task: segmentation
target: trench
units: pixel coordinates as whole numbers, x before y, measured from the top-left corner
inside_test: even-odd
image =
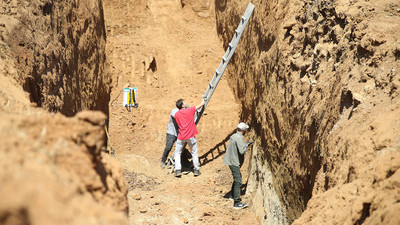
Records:
[[[218,88],[198,127],[200,131],[198,137],[202,176],[194,178],[189,168],[183,178],[178,180],[165,169],[159,168],[160,159],[165,143],[165,131],[168,115],[176,100],[182,97],[193,106],[198,102],[233,35],[247,2],[240,0],[177,1],[167,0],[97,0],[99,1],[42,2],[6,1],[2,9],[6,18],[0,25],[3,58],[11,57],[16,65],[4,66],[4,71],[28,92],[32,103],[16,107],[30,115],[31,107],[37,106],[49,111],[71,116],[83,110],[100,110],[109,117],[107,124],[110,132],[109,147],[114,146],[116,160],[122,165],[129,192],[124,199],[122,178],[101,166],[93,166],[101,179],[97,191],[104,187],[106,191],[97,196],[116,197],[120,208],[126,209],[126,199],[129,203],[129,224],[214,224],[216,220],[222,224],[260,224],[342,223],[375,223],[395,224],[398,206],[399,124],[399,51],[397,35],[399,4],[388,0],[379,5],[366,1],[285,1],[254,0],[255,11]],[[231,186],[230,172],[222,163],[229,137],[240,120],[252,127],[245,138],[255,141],[246,158],[242,171],[244,184],[242,199],[250,204],[249,210],[235,211],[227,197]],[[139,106],[130,113],[121,105],[120,92],[127,87],[137,87],[139,91]],[[100,145],[91,143],[89,151],[100,150]],[[10,100],[6,95],[5,109],[10,106]],[[115,190],[109,184],[116,181]],[[331,211],[340,208],[341,212]]]
[[[241,120],[249,123],[252,128],[251,133],[256,141],[249,165],[249,181],[247,191],[253,196],[254,210],[258,219],[266,224],[288,224],[300,217],[312,196],[317,175],[325,164],[324,159],[326,138],[339,116],[339,108],[357,107],[349,94],[340,93],[341,83],[340,76],[335,75],[325,86],[331,87],[326,90],[316,87],[312,83],[319,65],[315,63],[318,59],[311,64],[307,63],[307,52],[314,49],[318,40],[309,38],[308,35],[315,35],[309,30],[304,30],[296,25],[309,23],[318,17],[312,14],[310,8],[322,9],[316,13],[328,17],[324,12],[335,9],[323,3],[313,3],[300,8],[298,13],[293,13],[293,5],[288,1],[277,2],[267,1],[255,1],[256,8],[242,40],[230,64],[230,69],[236,73],[229,74],[229,82],[241,104]],[[246,6],[238,7],[241,1],[216,1],[216,21],[218,34],[225,46],[229,43],[234,31],[235,24]],[[298,66],[292,56],[298,55],[305,55]],[[344,29],[345,20],[339,19],[334,21]],[[329,106],[321,111],[321,102]],[[300,32],[300,38],[293,40],[294,35],[298,37]],[[342,56],[339,51],[337,57]]]
[[[327,133],[333,125],[337,116],[335,106],[323,113],[313,114],[314,105],[309,101],[323,97],[333,102],[337,101],[338,89],[333,89],[328,93],[322,93],[311,86],[295,90],[299,78],[303,78],[305,69],[290,66],[282,59],[289,57],[281,51],[288,51],[290,39],[285,37],[281,40],[276,17],[285,18],[288,12],[289,2],[275,3],[267,1],[257,1],[255,11],[228,67],[225,83],[219,86],[211,102],[227,98],[217,93],[220,91],[234,94],[223,102],[230,106],[239,101],[239,108],[228,106],[222,107],[208,107],[209,115],[202,119],[207,121],[199,125],[199,142],[207,143],[200,157],[205,159],[203,165],[206,172],[211,170],[222,171],[216,163],[222,160],[223,151],[218,148],[228,136],[230,132],[238,121],[244,121],[252,127],[248,138],[257,141],[249,154],[243,171],[246,182],[246,199],[251,202],[252,215],[259,223],[272,224],[290,224],[304,211],[311,196],[317,173],[322,167],[323,160],[321,146]],[[146,172],[146,168],[154,165],[158,155],[154,153],[143,154],[141,151],[151,152],[153,148],[161,148],[164,136],[162,129],[164,119],[161,114],[168,114],[168,108],[176,98],[186,92],[193,93],[189,99],[196,104],[196,97],[202,94],[201,84],[206,83],[216,66],[210,63],[210,60],[218,61],[230,41],[239,20],[247,5],[240,1],[215,1],[211,8],[188,3],[180,7],[168,1],[156,2],[141,2],[134,7],[131,3],[105,1],[105,18],[108,37],[107,53],[110,63],[114,86],[110,99],[115,99],[121,88],[134,85],[139,88],[139,100],[144,102],[134,113],[132,126],[126,127],[121,119],[126,121],[128,117],[119,106],[110,105],[110,131],[118,159],[128,173],[139,173],[144,187],[138,192],[136,187],[132,187],[128,197],[130,204],[130,221],[151,221],[147,215],[138,215],[136,211],[148,211],[134,204],[139,202],[129,199],[140,193],[163,191],[162,186],[166,181],[154,172]],[[179,29],[169,22],[172,18],[170,12],[191,13],[205,13],[198,9],[203,7],[210,13],[205,22],[201,19],[192,21],[201,23],[200,29],[191,30],[185,26],[193,26],[174,17],[176,23],[183,28]],[[200,64],[191,62],[184,58],[199,57],[198,52],[191,47],[196,43],[200,43],[199,52],[205,51],[209,48],[220,49],[209,57],[202,56],[194,61],[205,60]],[[217,34],[221,42],[205,43],[201,40],[208,28],[214,33],[207,38],[215,39]],[[218,138],[205,131],[216,129],[222,131]],[[160,93],[160,90],[170,93],[162,98],[154,98],[154,93]],[[130,10],[135,12],[126,17],[111,16],[111,13],[125,15]],[[313,43],[301,42],[303,52]],[[176,90],[183,81],[187,88],[180,92]],[[181,39],[174,33],[187,34],[186,39]],[[186,204],[184,199],[191,197],[181,194],[181,204]],[[154,143],[140,143],[147,139],[153,139]],[[149,182],[159,188],[146,188]],[[197,39],[192,36],[192,32],[200,32]],[[145,24],[151,24],[153,29],[144,29]],[[274,13],[273,8],[280,8],[279,14]],[[175,76],[183,71],[188,75]],[[194,73],[199,74],[197,79],[192,78]],[[339,80],[333,80],[333,84],[338,84]],[[227,112],[234,109],[237,114]],[[125,144],[124,140],[129,141],[132,145]],[[176,219],[163,217],[168,221]],[[139,165],[131,166],[132,161]],[[160,113],[153,113],[156,108]],[[211,155],[211,160],[206,156]],[[228,115],[228,119],[222,118]]]

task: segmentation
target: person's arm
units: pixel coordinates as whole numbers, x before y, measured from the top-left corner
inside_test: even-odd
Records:
[[[203,107],[205,103],[205,102],[203,98],[200,104],[196,106],[196,110],[197,110],[202,107]]]
[[[237,141],[236,141],[239,153],[243,155],[244,154],[246,153],[248,145],[249,145],[248,143],[244,142],[243,141],[240,137]]]

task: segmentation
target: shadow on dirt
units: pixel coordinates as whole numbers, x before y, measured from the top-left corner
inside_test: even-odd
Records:
[[[201,156],[199,158],[200,165],[203,166],[209,163],[223,155],[226,151],[230,137],[230,136],[236,132],[236,129],[235,129],[222,141]]]

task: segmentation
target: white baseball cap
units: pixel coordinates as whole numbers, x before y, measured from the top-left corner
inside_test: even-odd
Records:
[[[249,126],[243,122],[240,122],[237,127],[239,130],[244,130],[249,128]]]

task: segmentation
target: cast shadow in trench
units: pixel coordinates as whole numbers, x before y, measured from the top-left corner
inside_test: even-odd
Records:
[[[199,156],[199,160],[200,166],[203,166],[211,162],[225,154],[228,144],[230,137],[230,136],[236,132],[236,129],[235,129],[227,136],[226,136],[224,140],[223,140],[201,156]]]
[[[201,156],[199,158],[200,165],[203,166],[211,162],[225,154],[227,147],[229,143],[230,136],[237,132],[236,128],[231,133],[224,138],[221,142],[217,144],[207,152],[205,153]],[[247,187],[247,182],[241,185],[241,195],[245,195]],[[222,197],[227,199],[232,198],[233,194],[231,194],[231,190]]]
[[[241,190],[240,188],[241,192],[240,190],[241,193],[241,197],[243,195],[245,195],[247,187],[247,181],[246,183],[241,185]],[[223,197],[223,198],[228,199],[229,199],[233,198],[233,194],[231,190],[227,192]]]

